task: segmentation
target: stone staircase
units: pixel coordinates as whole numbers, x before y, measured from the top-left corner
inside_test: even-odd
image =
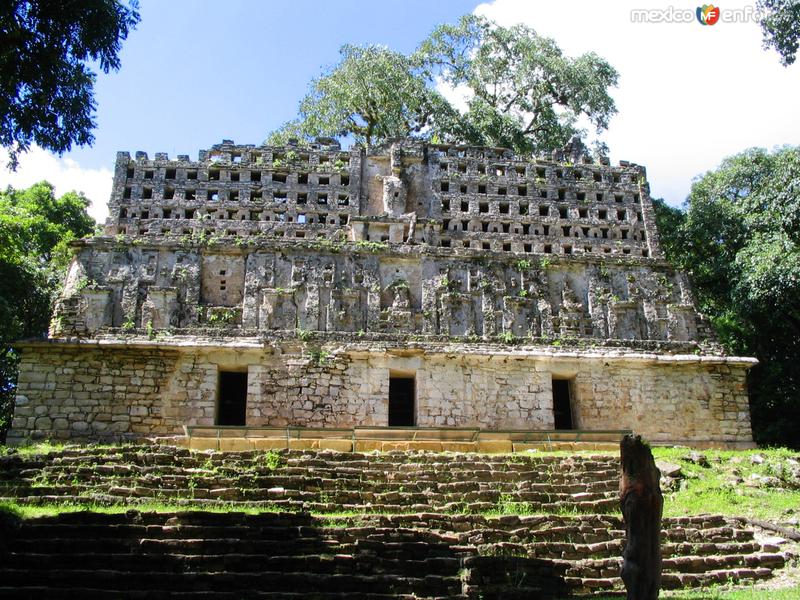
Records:
[[[381,454],[298,451],[226,453],[192,451],[161,446],[152,448],[130,447],[67,450],[39,457],[10,456],[0,459],[0,499],[7,496],[29,504],[74,501],[108,504],[133,504],[155,500],[179,504],[212,505],[220,502],[289,511],[398,513],[427,511],[479,513],[516,507],[526,512],[605,512],[617,510],[618,461],[610,456],[587,457],[519,456],[390,452]]]
[[[242,453],[192,452],[161,447],[86,448],[65,450],[42,456],[12,455],[0,458],[0,496],[22,503],[99,502],[134,506],[143,500],[191,503],[193,510],[163,513],[131,511],[112,514],[84,511],[23,520],[0,512],[0,598],[192,598],[417,599],[564,598],[622,591],[619,572],[625,531],[615,511],[616,461],[613,457],[500,456],[393,453],[365,455],[327,452]],[[760,542],[745,522],[716,515],[663,519],[664,589],[769,579],[787,560],[777,546]],[[269,510],[251,515],[237,508]],[[547,514],[506,514],[515,510]],[[197,504],[222,511],[196,510]]]

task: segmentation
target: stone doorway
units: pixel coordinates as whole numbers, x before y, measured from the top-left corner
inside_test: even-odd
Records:
[[[553,406],[554,418],[554,428],[557,430],[570,430],[574,428],[571,404],[571,381],[567,379],[554,379],[552,381]]]
[[[217,425],[238,426],[246,425],[247,378],[247,372],[219,371]]]
[[[389,397],[389,405],[388,426],[415,426],[415,381],[414,377],[404,376],[390,376]]]

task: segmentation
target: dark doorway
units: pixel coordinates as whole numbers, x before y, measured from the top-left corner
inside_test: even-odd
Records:
[[[554,425],[556,430],[566,430],[573,429],[573,423],[571,411],[570,381],[565,379],[552,379],[554,421]]]
[[[247,372],[236,372],[220,371],[219,376],[218,414],[217,425],[244,426],[246,421],[247,376]]]
[[[413,426],[415,419],[415,379],[408,377],[390,377],[389,404],[389,411],[388,426]]]

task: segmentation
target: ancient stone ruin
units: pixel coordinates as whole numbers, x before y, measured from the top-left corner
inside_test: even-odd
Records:
[[[10,438],[107,439],[180,434],[185,426],[216,426],[350,428],[360,426],[470,427],[493,430],[633,430],[653,441],[736,447],[752,444],[745,375],[755,360],[724,355],[695,307],[686,277],[663,260],[644,167],[628,162],[591,161],[577,142],[546,160],[517,157],[505,149],[441,145],[405,140],[379,147],[344,150],[333,140],[321,140],[306,146],[268,147],[222,142],[197,157],[118,153],[109,216],[103,235],[80,241],[46,340],[21,343],[19,393]]]

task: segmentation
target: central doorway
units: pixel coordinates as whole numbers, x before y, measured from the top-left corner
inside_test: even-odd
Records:
[[[389,389],[389,403],[388,426],[415,426],[415,381],[414,377],[404,376],[390,376]]]
[[[573,422],[571,406],[571,401],[570,380],[566,379],[554,379],[552,381],[554,424],[555,430],[569,430],[573,429]]]
[[[217,425],[228,426],[246,426],[247,372],[229,371],[219,371]]]

